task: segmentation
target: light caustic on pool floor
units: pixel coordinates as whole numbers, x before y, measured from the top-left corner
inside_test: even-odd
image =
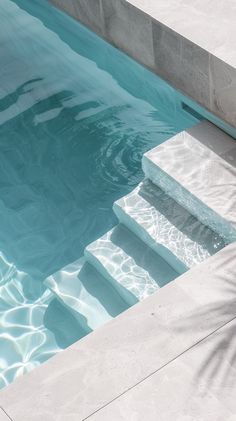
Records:
[[[178,94],[163,82],[69,18],[52,8],[46,1],[1,0],[0,51],[0,248],[1,255],[0,266],[0,387],[12,381],[16,375],[35,366],[87,333],[74,317],[43,285],[43,279],[82,256],[85,246],[113,227],[117,223],[111,207],[115,200],[132,190],[142,178],[141,159],[143,152],[197,121],[180,110]],[[122,303],[120,312],[126,307]]]

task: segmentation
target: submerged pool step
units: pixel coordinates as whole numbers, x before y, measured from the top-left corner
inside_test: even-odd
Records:
[[[196,216],[202,223],[208,226],[225,238],[226,242],[236,241],[236,141],[209,122],[204,121],[190,129],[178,134],[145,154],[143,157],[143,169],[146,176],[148,178],[172,197],[192,214]]]
[[[126,196],[114,203],[114,210],[120,222],[125,225],[141,239],[145,243],[156,252],[172,266],[177,272],[181,273],[204,260],[222,248],[225,244],[222,238],[215,233],[200,222],[186,210],[146,178],[136,189]]]
[[[89,264],[82,258],[50,276],[43,282],[54,294],[73,314],[77,319],[81,326],[88,332],[98,327],[127,309],[129,305],[105,279]]]
[[[132,305],[155,292],[156,290],[177,277],[178,273],[165,261],[124,226],[119,225],[87,247],[85,251],[85,257],[117,290],[124,299]]]

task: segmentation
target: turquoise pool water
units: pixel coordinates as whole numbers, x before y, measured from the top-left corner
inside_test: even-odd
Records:
[[[44,0],[0,0],[0,24],[0,151],[0,387],[10,383],[16,376],[33,368],[86,334],[73,316],[42,284],[45,278],[82,256],[85,246],[113,227],[117,222],[112,209],[113,202],[133,189],[142,180],[141,157],[144,152],[185,128],[197,122],[195,117],[182,110],[180,95],[161,80],[70,18],[57,11]]]

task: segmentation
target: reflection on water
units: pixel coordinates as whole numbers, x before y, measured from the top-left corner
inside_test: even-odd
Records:
[[[178,106],[177,95],[171,88],[67,17],[63,18],[66,27],[70,28],[70,32],[56,33],[49,29],[50,18],[53,26],[59,14],[43,1],[35,1],[29,6],[42,11],[48,26],[17,5],[29,5],[28,1],[1,0],[0,55],[0,247],[1,254],[0,269],[0,386],[12,381],[14,377],[38,364],[87,333],[61,304],[53,299],[53,294],[43,287],[42,281],[48,276],[81,256],[86,245],[110,229],[116,223],[111,204],[118,198],[130,191],[142,178],[141,157],[144,152],[187,126],[191,126],[195,120],[185,116]],[[75,35],[82,52],[78,54],[70,47],[75,39]],[[107,54],[110,58],[107,71],[99,63]],[[122,64],[122,71],[117,76],[117,66]],[[92,61],[93,51],[97,61]],[[123,89],[130,83],[131,89]]]

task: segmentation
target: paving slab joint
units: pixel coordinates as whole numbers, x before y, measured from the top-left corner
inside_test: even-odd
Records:
[[[234,317],[222,325],[194,344],[163,365],[149,374],[139,381],[132,386],[128,388],[114,398],[86,417],[81,420],[85,421],[89,419],[97,413],[105,408],[111,404],[122,396],[123,396],[130,391],[135,388],[139,385],[143,383],[148,379],[166,367],[191,350],[223,328],[229,324],[234,320],[236,320],[236,316],[234,316]]]
[[[5,415],[10,421],[14,421],[7,413],[1,405],[0,407],[0,411],[3,412],[4,418],[5,420]],[[2,418],[1,417],[1,413],[0,416],[0,421]]]

